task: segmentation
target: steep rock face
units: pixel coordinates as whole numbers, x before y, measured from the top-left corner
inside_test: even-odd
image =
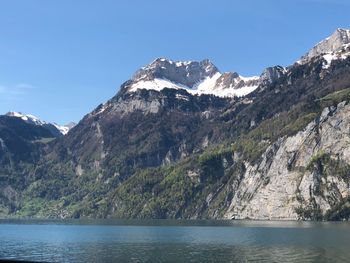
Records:
[[[193,61],[180,61],[176,62],[163,58],[158,58],[150,64],[136,72],[132,78],[133,82],[137,82],[141,80],[153,80],[157,78],[166,79],[172,82],[191,88],[196,84],[200,82],[209,77],[210,78],[220,71],[208,60],[204,60],[199,62]]]
[[[304,59],[310,59],[313,57],[327,53],[334,52],[341,50],[344,46],[345,45],[350,44],[350,30],[338,28],[331,36],[320,42],[309,51],[304,57]]]
[[[276,81],[282,77],[286,72],[287,71],[284,67],[280,66],[275,66],[273,67],[269,67],[264,70],[260,77],[260,81],[264,84],[270,84]]]
[[[247,168],[242,180],[236,190],[230,206],[224,217],[228,218],[276,219],[295,220],[305,216],[305,210],[309,213],[319,213],[319,217],[323,215],[333,207],[345,200],[350,196],[348,163],[350,165],[350,138],[349,134],[350,124],[350,105],[343,101],[335,107],[326,107],[320,117],[309,124],[306,129],[291,137],[282,138],[268,148],[264,154],[260,163],[253,166],[246,164]],[[344,174],[340,174],[331,167],[332,164],[344,165]]]
[[[331,36],[320,42],[315,46],[305,55],[296,63],[303,64],[308,63],[313,60],[322,60],[322,65],[323,69],[328,69],[330,66],[335,61],[343,60],[347,59],[350,55],[350,30],[346,29],[337,29]]]

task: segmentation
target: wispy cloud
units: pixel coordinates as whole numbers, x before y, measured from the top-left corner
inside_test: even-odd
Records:
[[[1,85],[0,83],[0,95],[18,95],[25,94],[29,92],[35,87],[27,83],[17,83],[19,84],[7,85]]]

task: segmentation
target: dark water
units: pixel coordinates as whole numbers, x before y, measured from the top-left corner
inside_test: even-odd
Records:
[[[228,222],[212,221],[11,221],[1,220],[0,225],[0,259],[11,259],[56,262],[350,262],[350,223],[275,222],[263,222],[241,221]]]

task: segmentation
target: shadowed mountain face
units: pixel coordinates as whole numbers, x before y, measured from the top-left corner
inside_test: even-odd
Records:
[[[32,149],[36,148],[36,142],[53,139],[59,135],[55,132],[51,132],[53,131],[49,128],[44,126],[40,126],[33,124],[28,123],[19,118],[12,117],[8,116],[0,116],[0,141],[1,145],[0,149],[1,153],[0,158],[7,154],[11,155],[16,160],[32,160],[30,156],[38,154]]]
[[[55,123],[49,123],[41,120],[35,116],[30,114],[23,114],[19,112],[12,112],[14,111],[4,114],[7,116],[18,118],[26,122],[27,123],[32,124],[37,126],[41,126],[47,129],[52,133],[53,137],[59,137],[68,133],[68,131],[76,125],[75,123],[71,122],[66,125],[59,125]]]
[[[349,122],[347,113],[350,90],[350,50],[346,38],[348,30],[337,30],[332,36],[314,48],[301,60],[286,68],[278,66],[268,68],[258,77],[243,77],[236,73],[222,73],[208,60],[197,62],[177,62],[161,58],[142,68],[128,81],[122,85],[117,95],[84,117],[67,135],[47,141],[48,134],[39,133],[38,127],[25,136],[13,128],[13,136],[25,137],[23,147],[30,145],[25,156],[13,154],[7,160],[19,160],[17,166],[9,166],[3,173],[3,182],[0,189],[0,210],[4,214],[61,217],[105,217],[112,216],[128,218],[227,218],[292,219],[304,218],[323,219],[347,218],[348,193],[345,186],[349,184],[347,146],[348,138],[345,130]],[[11,133],[7,133],[6,141],[0,145],[10,145]],[[338,134],[334,139],[328,134]],[[11,125],[6,123],[4,131]],[[41,127],[40,132],[48,131]]]

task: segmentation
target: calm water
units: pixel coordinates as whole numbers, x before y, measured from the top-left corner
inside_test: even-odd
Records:
[[[13,221],[0,220],[0,258],[52,262],[255,262],[350,262],[350,223],[321,223],[299,222],[265,222],[237,221],[231,222],[203,221],[80,221]]]

